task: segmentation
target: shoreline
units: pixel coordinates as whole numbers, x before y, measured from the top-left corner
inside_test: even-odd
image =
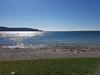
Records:
[[[38,59],[53,58],[67,58],[76,57],[74,58],[83,57],[100,57],[100,46],[88,46],[90,47],[82,46],[77,45],[79,46],[59,46],[55,45],[57,46],[46,46],[48,47],[44,46],[46,47],[42,46],[44,47],[29,48],[16,48],[18,47],[14,48],[0,48],[0,60],[23,60],[34,59]]]

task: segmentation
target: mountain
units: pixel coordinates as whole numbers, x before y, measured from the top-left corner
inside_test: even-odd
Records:
[[[21,28],[12,28],[4,27],[0,27],[0,31],[42,31],[42,30],[30,28],[23,28],[25,27]]]

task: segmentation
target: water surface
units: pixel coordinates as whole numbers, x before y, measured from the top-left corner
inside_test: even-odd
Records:
[[[15,45],[23,43],[21,44],[25,45],[34,45],[32,46],[37,45],[45,45],[60,44],[62,43],[67,44],[85,44],[89,45],[92,44],[90,45],[94,44],[97,45],[95,44],[100,44],[100,31],[68,31],[62,32],[58,31],[60,32],[25,32],[21,33],[23,32],[17,33],[19,32],[15,33],[17,32],[10,33],[12,32],[6,32],[8,33],[5,32],[1,33],[0,31],[0,45]]]

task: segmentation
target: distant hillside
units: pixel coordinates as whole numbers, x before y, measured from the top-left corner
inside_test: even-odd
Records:
[[[30,28],[12,28],[4,27],[0,27],[0,31],[41,31],[41,30]]]

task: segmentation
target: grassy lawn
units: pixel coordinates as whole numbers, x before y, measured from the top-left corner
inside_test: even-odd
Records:
[[[100,58],[62,58],[58,59],[47,59],[31,60],[15,61],[0,61],[0,75],[100,75],[99,70],[100,72]],[[15,72],[15,74],[11,74],[11,72]]]

